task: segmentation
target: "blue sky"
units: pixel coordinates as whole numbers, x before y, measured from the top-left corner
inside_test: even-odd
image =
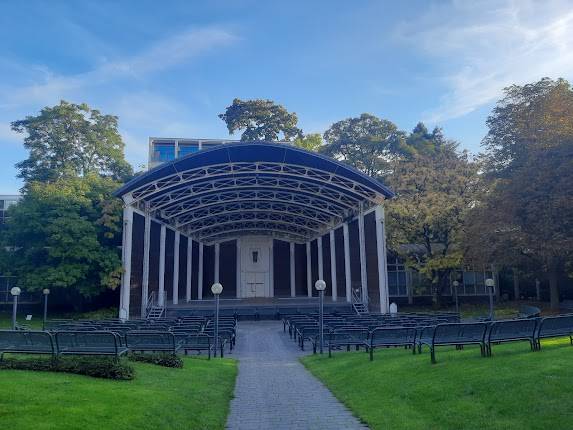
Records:
[[[217,117],[234,98],[270,98],[297,113],[304,132],[323,132],[335,121],[368,112],[390,120],[408,131],[420,120],[443,127],[446,135],[459,141],[464,148],[476,153],[486,131],[485,119],[506,85],[537,80],[543,76],[573,78],[573,7],[571,1],[486,0],[468,1],[242,1],[69,1],[3,2],[0,24],[0,138],[2,153],[0,175],[0,194],[16,192],[21,185],[13,165],[27,156],[22,147],[22,136],[11,131],[9,123],[60,101],[85,102],[103,112],[118,115],[128,160],[136,167],[146,162],[148,136],[221,138],[229,136],[223,122]]]

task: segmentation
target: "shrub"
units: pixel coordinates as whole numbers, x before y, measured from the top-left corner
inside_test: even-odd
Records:
[[[134,377],[134,368],[124,360],[116,360],[106,357],[61,357],[56,360],[35,357],[25,358],[8,358],[0,361],[0,369],[61,372],[85,375],[94,377],[118,380],[132,380]]]
[[[130,353],[128,357],[131,361],[144,362],[162,366],[166,367],[177,368],[183,368],[183,360],[179,357],[172,354],[142,354]]]

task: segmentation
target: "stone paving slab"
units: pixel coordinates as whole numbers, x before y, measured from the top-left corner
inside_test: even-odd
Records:
[[[258,322],[240,322],[238,332],[237,347],[231,356],[239,360],[239,372],[227,424],[228,430],[321,429],[368,429],[365,425],[361,424],[344,405],[340,403],[322,383],[308,372],[297,359],[304,354],[283,330],[282,321],[260,321]]]

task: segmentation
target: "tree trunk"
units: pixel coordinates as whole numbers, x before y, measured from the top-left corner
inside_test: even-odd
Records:
[[[549,274],[550,298],[550,306],[552,310],[559,310],[559,294],[558,275],[558,271],[554,268],[550,268]]]
[[[519,277],[518,272],[516,268],[512,268],[513,274],[513,278],[514,296],[514,300],[519,300],[520,298],[520,292]]]

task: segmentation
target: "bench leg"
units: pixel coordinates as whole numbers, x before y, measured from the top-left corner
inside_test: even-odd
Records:
[[[411,347],[413,355],[417,354],[416,353],[416,345],[414,344],[412,344]]]
[[[431,346],[433,347],[430,347],[431,358],[431,362],[432,364],[436,364],[435,351],[435,347]]]
[[[370,361],[373,361],[373,353],[374,349],[372,346],[368,349],[370,349],[369,353],[370,357]]]
[[[332,356],[332,349],[329,343],[328,354],[329,354],[329,358],[333,357]]]

